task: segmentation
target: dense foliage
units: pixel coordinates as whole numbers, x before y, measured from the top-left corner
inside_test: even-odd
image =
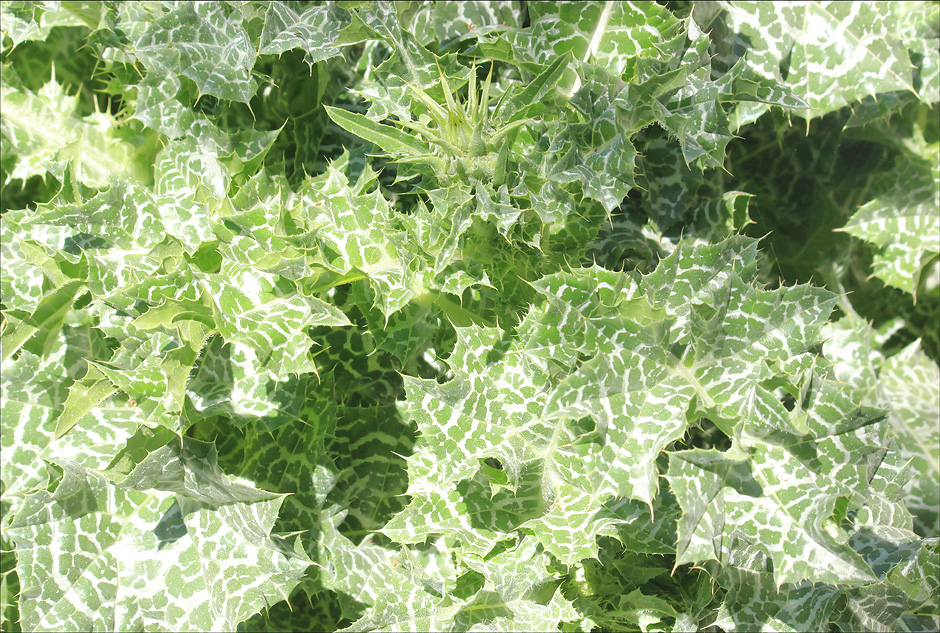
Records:
[[[938,3],[844,2],[227,2],[1,2],[2,248],[2,565],[0,629],[34,631],[234,630],[899,631],[940,630],[940,26]]]

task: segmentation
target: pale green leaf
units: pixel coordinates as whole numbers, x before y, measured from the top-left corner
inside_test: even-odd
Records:
[[[225,262],[220,273],[205,273],[200,284],[212,299],[215,311],[215,326],[227,341],[238,341],[252,347],[263,360],[263,364],[278,378],[313,370],[307,355],[311,342],[306,334],[307,327],[319,325],[350,325],[347,317],[337,308],[319,299],[301,296],[295,292],[285,292],[278,288],[276,277],[235,262]]]
[[[305,53],[305,61],[310,65],[341,53],[334,43],[340,30],[349,24],[349,16],[335,3],[319,6],[307,6],[300,12],[284,2],[270,2],[267,7],[264,17],[264,28],[262,32],[258,54],[279,54],[295,48],[301,48]]]
[[[940,417],[940,370],[934,362],[927,358],[916,342],[885,361],[878,377],[878,392],[882,403],[891,408],[889,417],[902,456],[910,462],[911,471],[914,475],[913,484],[907,492],[906,499],[921,534],[928,537],[940,537],[940,444],[940,434],[936,422]]]
[[[512,630],[555,631],[561,622],[578,620],[579,616],[570,603],[554,585],[554,576],[544,569],[549,560],[532,539],[526,538],[517,547],[500,553],[486,561],[467,559],[466,564],[484,578],[483,586],[467,598],[443,598],[432,588],[405,576],[398,579],[397,592],[381,591],[374,607],[361,619],[343,631],[388,631],[407,630],[472,631],[499,631]],[[407,603],[397,599],[403,594],[407,596]]]
[[[402,156],[422,156],[430,153],[430,147],[412,136],[393,127],[376,122],[363,115],[328,106],[324,106],[331,119],[343,128],[372,143],[389,153]]]
[[[412,26],[413,33],[420,38],[420,34],[426,30],[428,39],[433,35],[442,48],[452,44],[456,41],[474,37],[506,27],[517,27],[521,16],[517,3],[504,0],[490,1],[470,0],[461,2],[449,1],[433,3],[421,3]]]
[[[810,105],[809,111],[796,113],[807,118],[815,118],[870,95],[886,92],[913,89],[912,66],[896,29],[904,12],[902,5],[842,2],[782,3],[735,2],[726,4],[730,27],[751,43],[747,61],[765,77],[781,80]]]
[[[228,14],[221,4],[190,3],[181,4],[156,17],[137,38],[132,47],[134,54],[152,74],[163,76],[180,74],[194,81],[200,93],[226,99],[247,102],[257,89],[257,80],[251,73],[256,52],[236,13]]]
[[[22,552],[17,563],[23,589],[20,607],[24,626],[33,629],[57,629],[76,630],[155,627],[182,630],[231,630],[265,603],[285,598],[309,564],[309,558],[268,536],[283,497],[257,492],[246,495],[239,491],[249,489],[226,483],[214,470],[214,456],[187,455],[185,445],[181,454],[178,448],[152,454],[129,475],[136,488],[112,485],[102,474],[61,459],[62,476],[54,492],[43,491],[30,496],[9,532]],[[73,564],[49,575],[53,542],[68,552]],[[175,580],[169,593],[165,590],[168,577]],[[240,498],[263,500],[248,503]]]
[[[0,36],[11,39],[13,48],[25,41],[46,39],[51,29],[57,26],[73,26],[82,25],[81,21],[59,2],[42,1],[44,2],[4,2],[0,7],[1,22]]]
[[[25,179],[35,175],[45,175],[48,171],[62,181],[65,161],[73,161],[78,181],[95,188],[104,188],[115,177],[128,176],[146,182],[150,180],[149,171],[133,145],[124,139],[116,121],[110,114],[99,112],[80,118],[75,114],[78,98],[66,93],[64,88],[53,80],[49,81],[36,94],[24,87],[11,66],[4,64],[0,67],[0,98],[4,102],[0,119],[0,134],[3,140],[3,157],[12,156],[14,163],[7,177]]]
[[[602,2],[585,2],[574,4],[559,2],[545,2],[530,6],[531,27],[524,29],[510,29],[502,36],[509,42],[517,60],[544,65],[570,51],[574,58],[595,63],[618,75],[622,73],[631,58],[668,56],[680,42],[682,23],[663,7],[633,2],[606,3]]]
[[[368,194],[358,186],[350,187],[346,176],[332,166],[326,173],[306,184],[300,194],[305,202],[304,217],[311,234],[292,238],[290,242],[308,248],[314,244],[320,249],[324,267],[334,272],[339,278],[326,287],[365,278],[375,292],[377,305],[386,316],[398,311],[416,295],[421,286],[415,283],[411,254],[394,222],[389,204],[378,189]]]
[[[739,238],[714,247],[680,249],[640,283],[625,274],[592,269],[553,275],[534,284],[544,303],[529,312],[516,341],[501,341],[497,329],[460,328],[457,347],[449,360],[456,377],[446,384],[406,377],[407,416],[415,420],[422,435],[409,462],[411,504],[382,531],[403,543],[421,542],[430,534],[454,534],[467,549],[482,555],[508,536],[511,525],[533,532],[548,550],[570,565],[596,554],[596,535],[611,534],[621,519],[607,512],[604,503],[621,495],[652,504],[658,488],[656,458],[668,444],[684,436],[689,421],[705,412],[724,421],[731,436],[761,419],[783,432],[839,422],[789,415],[781,402],[761,384],[784,369],[778,364],[812,346],[834,299],[806,286],[765,292],[747,284],[739,275],[752,276],[753,241]],[[860,429],[843,427],[841,443],[821,438],[819,462],[811,467],[855,481],[863,475],[839,454],[852,441],[864,449],[872,440]],[[469,523],[460,509],[473,506],[481,514],[487,506],[502,508],[503,516]],[[582,350],[599,350],[586,359]]]
[[[4,328],[0,344],[2,348],[0,358],[4,362],[28,342],[35,354],[42,357],[46,356],[63,326],[64,321],[82,287],[80,282],[72,281],[48,294],[38,304],[31,314],[22,315],[21,319],[11,316],[11,322]]]
[[[773,574],[765,572],[762,568],[753,565],[748,568],[724,566],[719,573],[718,580],[728,591],[719,610],[716,624],[728,631],[774,630],[789,633],[824,629],[831,617],[841,593],[839,589],[831,585],[813,583],[806,581],[795,584],[788,583],[779,588],[774,582]],[[761,565],[767,560],[758,554],[752,558]]]
[[[863,583],[873,581],[874,577],[864,560],[845,543],[846,538],[824,529],[824,523],[834,513],[838,497],[835,493],[820,493],[824,488],[810,471],[779,447],[763,446],[754,451],[749,461],[737,462],[713,450],[697,450],[672,453],[667,477],[685,513],[679,525],[678,563],[717,558],[726,564],[730,562],[724,553],[734,535],[757,544],[773,559],[775,585],[808,579],[814,582]]]
[[[70,431],[81,419],[102,401],[115,393],[117,389],[99,372],[89,366],[89,370],[81,380],[73,383],[69,390],[68,398],[63,405],[63,409],[56,422],[55,435],[56,439],[60,438]]]
[[[31,312],[44,297],[43,288],[44,277],[42,269],[31,262],[27,251],[22,244],[23,227],[14,217],[15,213],[6,213],[0,219],[0,254],[3,260],[3,266],[0,272],[0,299],[8,309]]]
[[[929,258],[940,251],[940,215],[937,210],[937,201],[940,194],[940,173],[936,170],[940,155],[940,145],[926,146],[922,159],[905,156],[900,158],[899,175],[889,190],[857,211],[843,229],[856,237],[872,243],[877,247],[872,272],[886,283],[910,293],[916,293],[921,270]]]

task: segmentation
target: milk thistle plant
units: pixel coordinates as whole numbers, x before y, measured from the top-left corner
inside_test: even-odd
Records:
[[[412,135],[393,132],[361,115],[328,106],[324,107],[332,119],[349,131],[373,142],[394,155],[399,163],[425,163],[431,166],[439,184],[457,178],[468,184],[472,181],[491,181],[497,187],[505,182],[506,154],[510,146],[510,134],[526,123],[525,119],[512,120],[496,129],[493,118],[498,115],[501,102],[496,104],[494,117],[490,115],[490,92],[492,68],[479,93],[477,87],[477,67],[473,66],[470,70],[467,98],[465,102],[453,91],[446,77],[440,73],[441,84],[446,102],[441,105],[419,87],[408,85],[413,97],[426,109],[426,113],[414,119],[393,121],[402,127],[416,133],[423,144],[416,143]],[[556,64],[548,71],[556,71],[560,64]]]
[[[0,1],[0,356],[1,360],[0,631],[919,631],[940,629],[940,208],[940,8],[936,2],[291,2],[26,2]]]

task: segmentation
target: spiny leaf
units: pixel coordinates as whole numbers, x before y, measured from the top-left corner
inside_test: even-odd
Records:
[[[150,454],[127,478],[127,486],[114,486],[102,474],[61,459],[62,476],[54,492],[42,491],[30,496],[8,532],[24,553],[17,562],[24,591],[35,597],[21,607],[24,625],[32,629],[64,627],[70,622],[89,629],[155,626],[162,628],[232,628],[268,601],[284,599],[311,562],[301,553],[268,536],[283,497],[250,490],[225,482],[214,469],[214,455],[187,455],[185,444],[182,451],[170,448]],[[54,542],[67,550],[75,563],[50,577],[42,553]],[[167,578],[175,579],[173,596],[163,591]],[[95,605],[94,612],[85,611],[86,605]],[[238,578],[237,588],[228,584]],[[201,606],[184,608],[183,603]]]
[[[874,274],[892,286],[916,295],[921,270],[930,258],[940,251],[940,218],[936,212],[936,202],[940,192],[940,176],[935,168],[940,154],[940,145],[924,146],[924,157],[902,156],[901,175],[886,193],[865,205],[855,213],[843,229],[856,237],[873,243],[878,247],[873,264]]]
[[[755,2],[736,2],[728,7],[727,18],[732,28],[753,44],[747,60],[765,77],[781,79],[810,105],[805,117],[815,118],[869,95],[913,88],[910,62],[899,37],[896,26],[903,17],[900,5],[875,6],[870,4],[819,2],[788,6]]]
[[[430,147],[410,135],[400,131],[396,128],[378,123],[363,115],[329,106],[324,106],[331,119],[345,129],[362,138],[375,144],[384,150],[394,155],[415,156],[427,155],[430,151]]]

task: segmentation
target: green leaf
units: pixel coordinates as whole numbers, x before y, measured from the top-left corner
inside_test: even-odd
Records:
[[[922,101],[926,103],[934,103],[940,100],[940,49],[936,46],[940,37],[940,28],[937,23],[939,9],[934,5],[928,3],[903,6],[899,22],[899,33],[913,55],[922,57],[918,66],[920,85],[917,85],[917,77],[915,74],[915,84]]]
[[[350,18],[338,5],[309,6],[298,12],[288,4],[281,2],[273,2],[267,6],[264,18],[264,27],[259,45],[258,54],[279,54],[298,47],[305,51],[305,61],[310,65],[341,53],[334,43],[340,31],[349,24]]]
[[[237,13],[227,13],[221,5],[206,5],[190,2],[171,8],[151,21],[133,43],[133,52],[151,74],[162,75],[184,76],[195,82],[200,95],[206,94],[226,99],[247,102],[257,89],[257,79],[251,75],[255,51]]]
[[[125,485],[114,486],[101,474],[61,459],[62,478],[53,492],[43,491],[31,495],[9,531],[21,552],[17,565],[23,589],[21,610],[23,625],[31,629],[77,626],[85,629],[158,627],[179,629],[198,628],[231,629],[265,603],[285,598],[311,562],[301,552],[269,537],[282,497],[228,483],[214,471],[214,454],[187,453],[191,440],[181,449],[168,447],[150,454],[129,476]],[[51,543],[55,542],[74,563],[49,575]],[[164,591],[168,579],[175,579],[173,593]]]
[[[16,324],[4,329],[2,341],[2,361],[5,361],[25,344],[29,344],[35,354],[42,357],[47,355],[51,346],[54,342],[73,303],[82,286],[80,282],[72,281],[48,294],[36,307],[34,311]]]
[[[56,26],[73,26],[80,25],[81,21],[66,7],[61,7],[53,5],[38,5],[26,2],[7,2],[0,7],[3,17],[1,35],[11,40],[13,48],[25,41],[45,39],[49,35],[49,31]]]
[[[679,523],[679,561],[699,561],[709,558],[740,567],[733,543],[737,539],[747,546],[761,549],[772,561],[775,586],[807,580],[832,584],[827,578],[838,576],[854,584],[871,582],[874,578],[869,562],[848,541],[853,532],[842,520],[849,509],[860,508],[857,521],[868,515],[873,525],[890,524],[909,525],[911,519],[875,493],[868,484],[884,453],[884,429],[877,424],[881,418],[880,411],[857,407],[830,382],[813,377],[800,394],[802,404],[789,414],[803,419],[804,431],[800,435],[752,426],[753,440],[744,435],[740,443],[748,447],[746,451],[693,450],[671,453],[667,479],[685,513]],[[822,567],[808,563],[813,559],[830,561]],[[812,559],[804,554],[814,552]]]
[[[411,252],[411,244],[403,238],[387,201],[378,189],[369,193],[363,190],[366,185],[350,187],[347,179],[336,167],[331,167],[324,175],[307,183],[301,194],[314,202],[305,210],[307,227],[311,234],[291,238],[289,241],[307,249],[313,242],[321,250],[324,267],[337,275],[324,286],[330,287],[366,278],[374,292],[377,305],[386,317],[399,310],[410,300],[422,292],[420,278],[416,279],[416,259]],[[313,287],[316,292],[325,288],[319,284]]]
[[[726,18],[732,30],[751,43],[747,61],[763,76],[781,80],[810,105],[809,110],[799,114],[811,120],[872,94],[913,89],[912,67],[897,30],[902,20],[903,10],[900,5],[884,5],[820,2],[792,5],[767,4],[758,2],[736,2],[727,6]]]
[[[513,27],[518,26],[521,17],[519,9],[513,2],[502,0],[494,2],[488,1],[471,0],[467,2],[438,4],[415,3],[420,7],[413,20],[412,30],[422,43],[428,44],[420,35],[426,30],[427,34],[425,38],[435,37],[442,50],[457,41],[477,37],[482,34],[503,29],[508,26]]]
[[[940,483],[940,435],[934,423],[940,414],[940,368],[926,357],[916,341],[885,361],[878,378],[878,390],[881,401],[892,409],[889,417],[901,455],[909,461],[914,480],[906,495],[907,505],[915,517],[915,523],[921,536],[935,538],[940,537]]]
[[[0,121],[4,146],[2,156],[12,158],[13,166],[5,177],[25,180],[34,175],[53,174],[58,180],[63,181],[66,161],[73,161],[78,180],[82,183],[95,188],[104,188],[114,177],[131,176],[146,183],[150,178],[149,172],[131,140],[141,143],[140,139],[127,139],[115,119],[109,114],[100,111],[86,117],[77,117],[78,98],[67,94],[64,88],[53,80],[48,81],[36,94],[26,88],[10,65],[4,63],[0,68],[0,93],[4,106]]]
[[[816,584],[806,581],[799,583],[788,583],[779,588],[774,582],[773,574],[766,572],[756,564],[743,568],[724,566],[719,573],[718,580],[727,591],[724,601],[719,610],[717,622],[724,629],[731,631],[748,631],[771,623],[775,630],[796,633],[800,631],[819,629],[829,621],[840,597],[841,591],[835,586],[824,584]],[[758,554],[753,559],[759,564],[766,564],[766,559]]]
[[[42,458],[53,455],[74,459],[89,467],[101,468],[106,466],[116,446],[133,433],[141,421],[134,411],[120,403],[106,402],[91,413],[93,424],[83,425],[64,438],[55,440],[55,428],[74,380],[67,374],[69,356],[77,351],[79,338],[60,331],[53,339],[52,345],[42,358],[24,349],[18,357],[4,361],[2,430],[3,462],[3,502],[19,508],[23,494],[45,486],[48,480],[48,470]]]
[[[393,155],[414,156],[423,156],[429,154],[430,147],[412,136],[393,127],[378,123],[363,115],[329,106],[323,106],[332,120],[345,129],[374,144]]]
[[[940,157],[940,145],[926,146],[923,157],[903,157],[898,168],[899,178],[893,181],[889,190],[857,211],[843,229],[854,236],[872,243],[877,247],[873,264],[873,273],[888,284],[913,294],[917,291],[921,271],[930,258],[940,252],[940,219],[936,212],[936,201],[940,191],[940,176],[935,168]]]
[[[282,293],[276,284],[277,278],[242,264],[225,262],[220,273],[205,273],[200,284],[211,298],[215,314],[214,325],[228,342],[238,341],[252,348],[260,358],[268,357],[262,362],[278,378],[313,370],[307,354],[311,343],[305,331],[311,326],[324,325],[350,325],[349,320],[339,309],[319,299],[302,296],[295,292]]]
[[[550,92],[554,90],[570,62],[570,58],[567,54],[559,56],[517,94],[513,95],[501,108],[499,112],[500,123],[507,124],[517,121],[529,116],[535,116],[546,107],[544,103]]]
[[[533,64],[546,65],[570,51],[575,59],[593,62],[619,76],[632,58],[668,56],[682,42],[676,37],[681,34],[682,23],[663,7],[630,2],[617,3],[585,2],[574,4],[558,2],[546,2],[530,6],[531,27],[510,29],[501,35],[509,44],[516,59]]]
[[[57,419],[54,438],[59,439],[69,432],[81,419],[101,402],[116,392],[116,388],[101,373],[90,365],[88,371],[82,380],[76,382],[70,387],[68,397],[63,406],[62,412]]]
[[[571,97],[571,103],[578,113],[578,122],[570,126],[572,141],[558,158],[549,157],[555,163],[550,166],[552,181],[569,182],[580,182],[586,196],[598,201],[608,213],[612,212],[635,185],[634,174],[634,165],[637,153],[635,147],[623,132],[622,113],[629,108],[625,94],[603,78],[589,76],[584,79],[584,85]]]
[[[688,421],[706,413],[729,424],[725,432],[736,437],[754,419],[771,419],[782,430],[806,427],[799,418],[790,419],[782,404],[761,385],[773,375],[778,364],[812,345],[834,299],[804,287],[763,292],[745,284],[734,267],[747,276],[754,243],[740,238],[712,248],[680,249],[640,284],[624,274],[591,269],[547,277],[535,285],[546,303],[528,314],[517,341],[499,344],[499,332],[474,327],[458,330],[458,345],[450,359],[456,377],[446,384],[406,377],[407,416],[415,419],[423,436],[409,462],[411,504],[385,528],[385,533],[405,543],[420,542],[430,533],[454,534],[480,556],[506,537],[509,525],[532,530],[547,549],[569,565],[596,554],[595,536],[611,532],[618,521],[603,512],[605,502],[619,495],[651,503],[657,491],[657,456],[668,444],[684,436]],[[488,505],[479,475],[483,460],[497,460],[513,492],[495,493],[508,515],[496,522],[468,525],[458,508]],[[826,444],[828,468],[847,467]],[[580,357],[583,349],[599,350],[590,359]],[[666,304],[657,299],[668,288]],[[582,423],[588,415],[597,427]]]
[[[395,594],[388,592],[379,593],[377,604],[361,619],[343,631],[356,631],[377,630],[384,631],[426,629],[431,630],[467,630],[478,627],[482,630],[515,630],[523,628],[539,631],[553,631],[560,621],[572,621],[578,619],[578,614],[554,586],[552,574],[540,571],[548,561],[544,552],[539,552],[534,541],[524,538],[518,548],[501,553],[485,561],[467,561],[469,566],[483,576],[483,585],[469,597],[444,601],[429,589],[409,579],[401,579],[398,584],[407,592],[410,608],[394,599]],[[530,565],[533,560],[542,564]]]
[[[631,630],[934,630],[938,628],[937,361],[940,265],[935,218],[940,60],[936,3],[387,2],[2,2],[0,90],[0,325],[1,337],[0,630]]]
[[[723,543],[735,536],[759,545],[773,560],[775,585],[799,582],[804,579],[831,584],[836,577],[845,583],[862,583],[874,580],[874,576],[862,558],[845,543],[845,538],[824,530],[824,523],[834,511],[838,500],[835,494],[819,494],[823,487],[811,472],[780,448],[763,446],[754,451],[747,462],[739,462],[712,451],[697,450],[672,453],[667,477],[684,510],[684,515],[679,525],[678,563],[702,561],[708,558],[717,558],[726,564],[731,561]],[[811,564],[805,556],[810,551],[814,560],[827,562],[822,567]]]

